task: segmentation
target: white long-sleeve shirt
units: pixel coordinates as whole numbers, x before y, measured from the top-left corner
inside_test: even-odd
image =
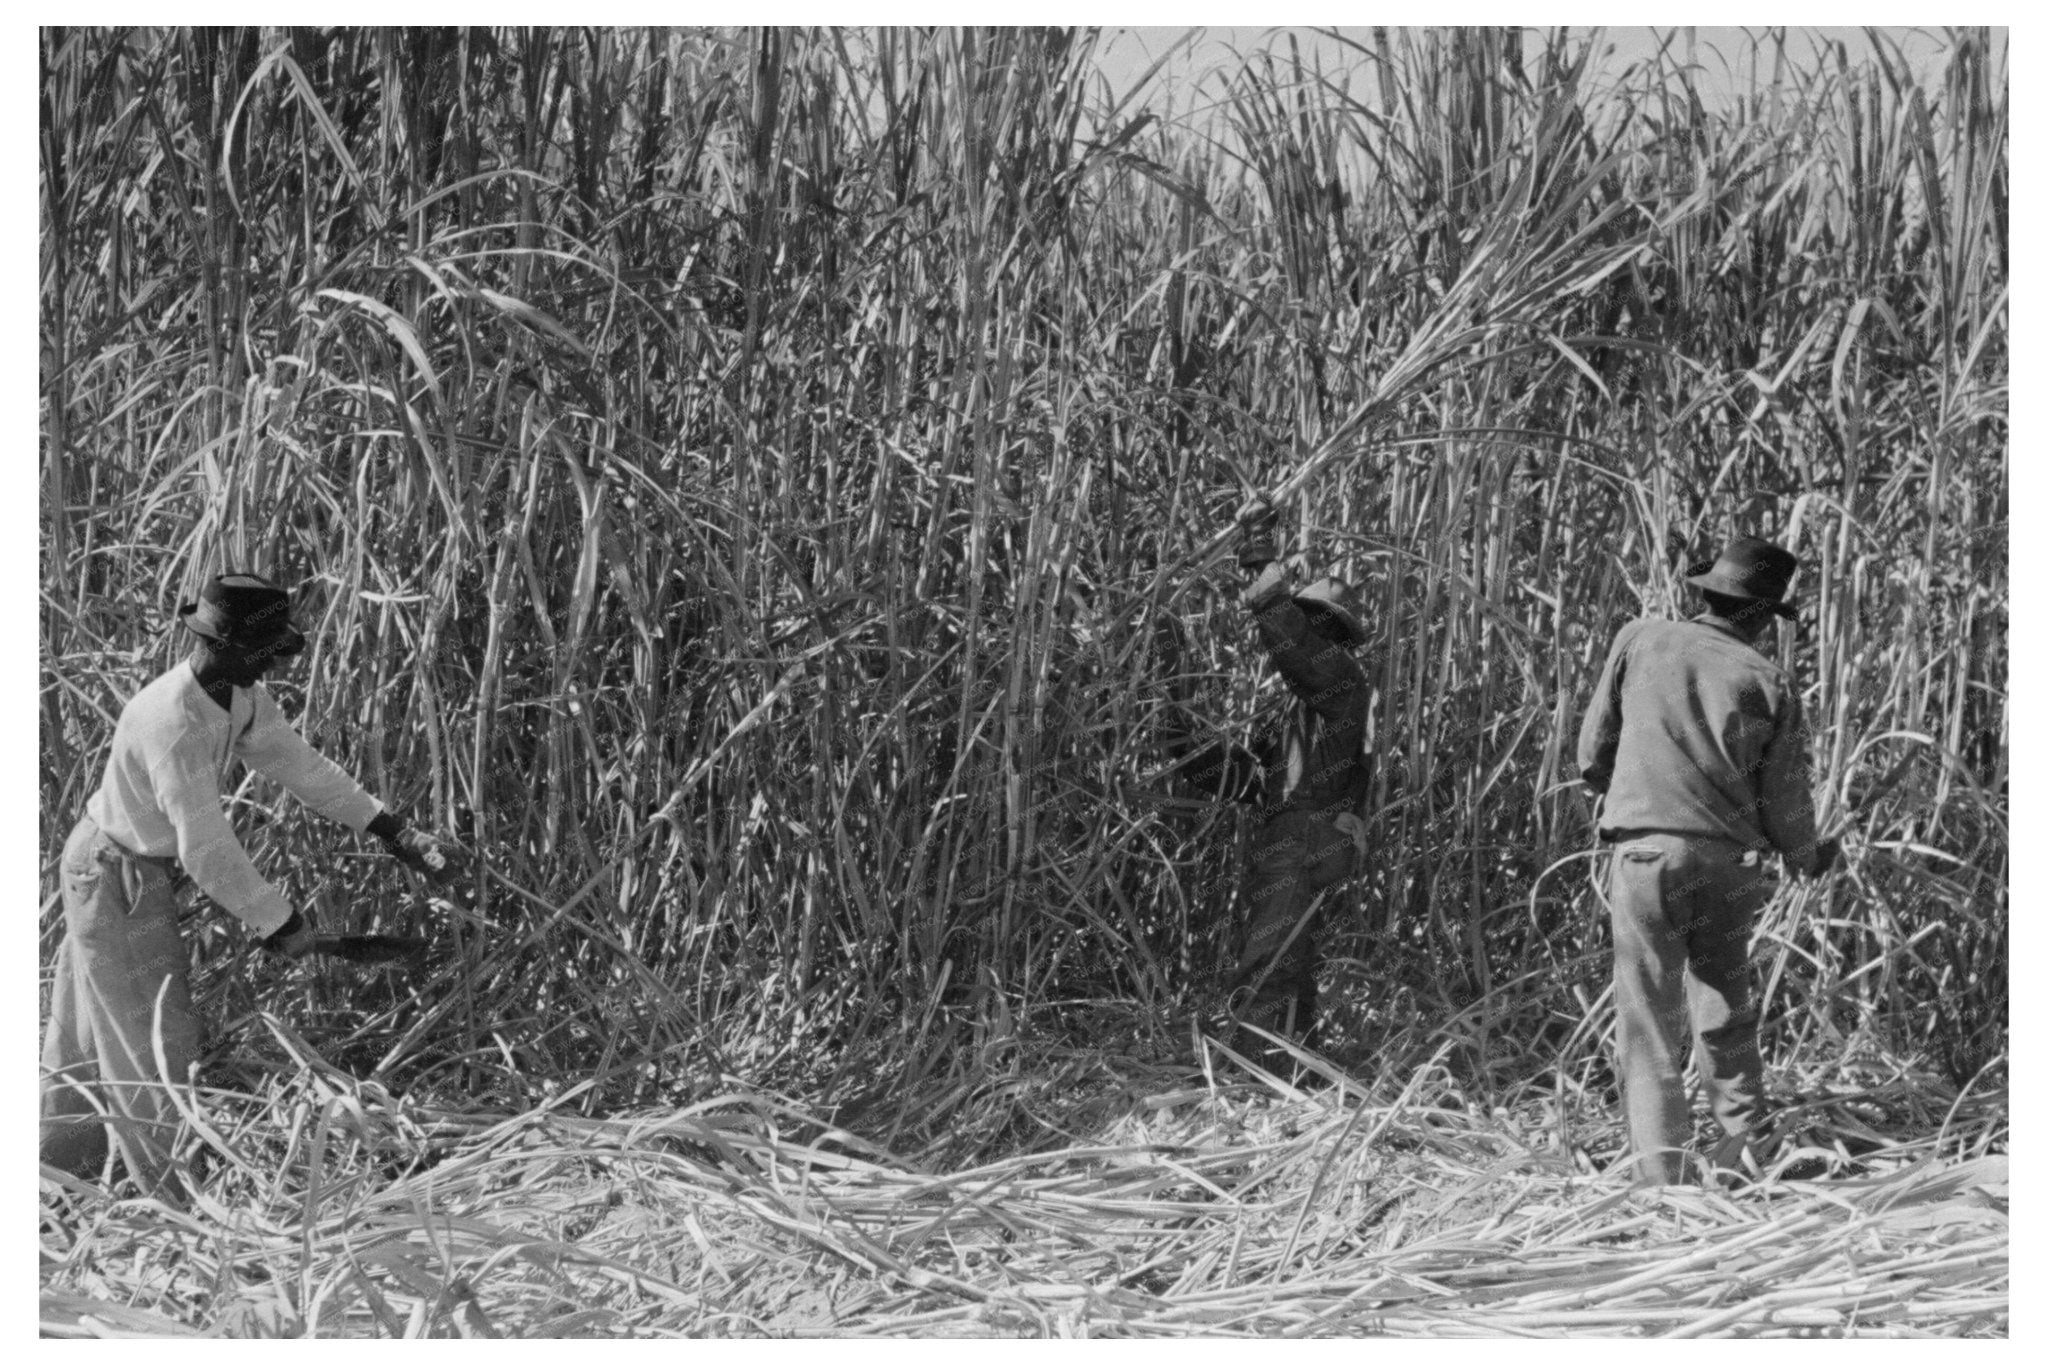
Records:
[[[317,813],[359,833],[384,807],[345,771],[313,749],[288,722],[265,687],[233,689],[231,710],[225,711],[202,690],[189,663],[184,661],[145,687],[121,711],[102,783],[87,801],[86,813],[102,830],[129,851],[148,857],[175,856],[198,887],[260,936],[268,936],[290,919],[290,908],[282,894],[256,871],[224,814],[221,795],[233,758],[279,783]]]

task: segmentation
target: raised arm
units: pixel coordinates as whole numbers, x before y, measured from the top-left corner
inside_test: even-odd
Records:
[[[1237,559],[1248,580],[1242,600],[1258,626],[1264,646],[1292,690],[1319,716],[1332,721],[1352,719],[1364,703],[1364,671],[1357,659],[1313,630],[1307,617],[1288,590],[1287,569],[1278,552],[1276,510],[1262,498],[1255,498],[1237,517],[1242,536]]]
[[[1366,676],[1360,663],[1349,651],[1329,641],[1312,628],[1306,614],[1287,591],[1283,573],[1277,564],[1269,564],[1254,580],[1244,600],[1255,620],[1264,646],[1289,686],[1313,712],[1331,721],[1349,718],[1359,705]]]

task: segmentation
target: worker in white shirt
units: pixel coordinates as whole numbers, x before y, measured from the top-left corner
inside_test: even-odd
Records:
[[[146,1191],[163,1188],[168,1144],[179,1118],[164,1083],[186,1083],[201,1051],[171,877],[178,868],[218,904],[239,918],[265,949],[296,960],[314,947],[317,929],[308,910],[294,909],[253,867],[222,810],[222,790],[233,760],[267,775],[327,819],[380,838],[396,858],[438,883],[452,876],[463,851],[451,842],[413,830],[295,732],[259,679],[265,672],[302,651],[306,639],[291,622],[287,592],[259,576],[232,572],[215,579],[178,615],[198,639],[191,656],[144,688],[121,711],[103,778],[65,845],[61,873],[66,930],[59,948],[44,1046],[40,1101],[40,1160],[85,1179],[104,1169],[110,1132],[130,1176]]]

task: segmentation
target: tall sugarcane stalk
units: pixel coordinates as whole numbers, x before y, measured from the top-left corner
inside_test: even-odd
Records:
[[[1363,583],[1374,612],[1375,862],[1338,937],[1364,964],[1347,1025],[1362,1040],[1395,1017],[1484,1018],[1457,1056],[1478,1069],[1518,1027],[1531,1054],[1576,1037],[1598,947],[1568,754],[1577,701],[1619,619],[1683,606],[1677,565],[1739,527],[1785,538],[1812,566],[1813,652],[1800,654],[1821,789],[1870,833],[1842,888],[1788,894],[1767,924],[1786,952],[1773,991],[1797,1047],[1864,1030],[1904,1048],[2000,1053],[2005,915],[2007,125],[2004,67],[1986,34],[1959,32],[1941,80],[1921,86],[1902,65],[1772,75],[1766,35],[1753,87],[1716,109],[1675,55],[1599,87],[1575,37],[1384,31],[1342,71],[1276,56],[1211,78],[1220,91],[1103,92],[1086,32],[256,29],[45,32],[44,94],[65,108],[45,152],[43,847],[52,851],[94,777],[118,703],[171,658],[170,610],[224,556],[253,553],[308,584],[320,637],[291,703],[314,741],[493,853],[510,881],[569,914],[528,942],[528,901],[486,882],[461,928],[467,1002],[388,1061],[433,1076],[457,1057],[481,1086],[593,1063],[637,1086],[622,1049],[671,1077],[709,1041],[751,1039],[759,1072],[853,1086],[873,1059],[961,1086],[1015,1021],[1059,998],[1130,994],[1171,1008],[1198,993],[1229,926],[1232,815],[1175,811],[1141,796],[1168,697],[1220,732],[1242,734],[1259,705],[1238,608],[1208,570],[1248,493],[1289,503],[1304,538]],[[310,886],[329,836],[278,804],[261,855],[290,888]],[[1170,667],[1154,626],[1170,613],[1183,642]]]

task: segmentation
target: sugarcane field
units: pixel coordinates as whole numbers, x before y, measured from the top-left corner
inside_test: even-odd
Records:
[[[42,27],[38,30],[39,1333],[52,1338],[2009,1338],[2009,98],[2005,28]]]

